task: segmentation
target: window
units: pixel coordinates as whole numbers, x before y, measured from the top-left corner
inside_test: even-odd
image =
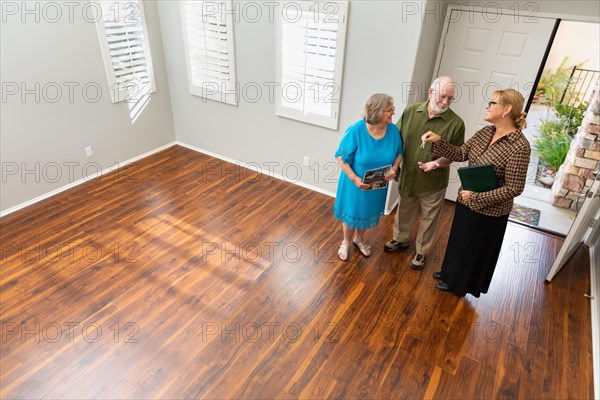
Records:
[[[155,91],[155,81],[142,0],[110,0],[97,3],[101,6],[102,16],[96,24],[109,85],[111,97],[113,103],[124,101],[137,103],[139,99]]]
[[[306,2],[286,1],[281,3],[280,11],[277,15],[277,76],[278,85],[277,115],[337,130],[341,88],[348,1]]]
[[[190,94],[234,105],[238,104],[236,85],[232,8],[232,0],[218,1],[187,1],[181,1],[181,9],[183,22],[185,47]]]

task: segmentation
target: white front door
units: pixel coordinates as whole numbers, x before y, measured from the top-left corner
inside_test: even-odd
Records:
[[[550,282],[553,278],[578,248],[584,242],[590,246],[597,242],[600,231],[600,175],[597,177],[588,193],[583,205],[571,227],[567,236],[546,278]]]
[[[556,19],[535,17],[515,14],[514,10],[506,10],[502,13],[493,13],[486,10],[477,11],[467,8],[449,7],[434,73],[435,77],[446,75],[454,78],[458,85],[456,98],[451,107],[465,122],[465,140],[471,137],[479,129],[488,124],[483,120],[486,105],[494,90],[512,88],[521,92],[526,99],[532,90],[539,69],[556,23]],[[447,199],[455,201],[460,183],[456,170],[465,163],[453,163],[451,167],[450,183],[446,195]]]

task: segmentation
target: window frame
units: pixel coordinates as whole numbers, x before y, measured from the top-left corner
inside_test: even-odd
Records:
[[[197,0],[193,1],[187,0],[180,0],[180,9],[183,32],[184,44],[189,91],[191,95],[202,97],[202,98],[237,106],[239,102],[237,76],[236,71],[235,48],[234,22],[232,13],[227,11],[233,9],[233,0]],[[190,44],[190,38],[188,34],[188,27],[186,3],[200,4],[207,3],[213,6],[219,4],[219,11],[216,18],[220,19],[223,27],[225,31],[219,39],[226,42],[227,50],[227,74],[230,78],[226,80],[215,78],[218,81],[204,81],[199,85],[195,83],[200,80],[195,78],[195,74],[204,74],[204,71],[195,71],[192,67],[192,58]],[[218,52],[219,48],[212,48],[212,52]],[[211,56],[204,54],[205,60]]]
[[[108,83],[112,103],[127,102],[136,102],[140,95],[156,92],[156,84],[151,51],[149,40],[149,32],[147,26],[144,7],[143,0],[113,0],[110,4],[115,4],[134,5],[137,9],[138,23],[142,33],[142,42],[144,49],[145,65],[149,81],[149,88],[145,88],[137,82],[130,80],[119,86],[118,79],[114,66],[113,59],[110,48],[109,37],[109,33],[106,27],[105,20],[108,16],[102,10],[102,14],[95,23],[100,44],[100,48]],[[129,13],[119,8],[119,13],[112,12],[113,17],[119,18],[119,22],[125,23],[134,13]]]
[[[288,0],[279,2],[281,12],[277,12],[276,25],[276,77],[277,81],[276,114],[279,116],[331,129],[338,130],[339,122],[339,114],[343,76],[347,25],[348,21],[349,0],[337,0],[302,2]],[[329,116],[308,112],[305,105],[299,109],[286,106],[283,101],[285,92],[289,94],[287,84],[283,85],[283,37],[284,23],[294,23],[294,15],[286,12],[297,7],[301,7],[301,12],[314,19],[318,16],[318,22],[326,20],[339,11],[339,20],[337,24],[337,31],[334,66],[332,83],[333,89],[329,110]],[[303,102],[305,94],[315,93],[310,87],[305,74],[303,83],[305,87],[301,89]],[[326,95],[322,102],[328,102]],[[316,105],[319,101],[320,93],[317,100]],[[304,64],[305,71],[308,65]],[[304,31],[309,32],[307,27]],[[316,5],[319,7],[317,12]]]

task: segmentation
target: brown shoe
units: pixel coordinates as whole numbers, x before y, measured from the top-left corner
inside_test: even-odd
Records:
[[[403,242],[399,242],[395,240],[391,240],[384,244],[384,250],[388,252],[394,252],[400,249],[404,249],[409,247],[410,246],[410,242],[409,241]]]
[[[413,259],[410,264],[410,268],[417,270],[422,270],[425,266],[425,255],[420,254],[416,253]]]

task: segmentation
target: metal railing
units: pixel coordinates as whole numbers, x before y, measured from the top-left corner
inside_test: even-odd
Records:
[[[577,106],[583,102],[588,101],[592,93],[600,78],[600,71],[577,68],[575,65],[572,70],[568,83],[561,97],[560,103],[573,106]]]

